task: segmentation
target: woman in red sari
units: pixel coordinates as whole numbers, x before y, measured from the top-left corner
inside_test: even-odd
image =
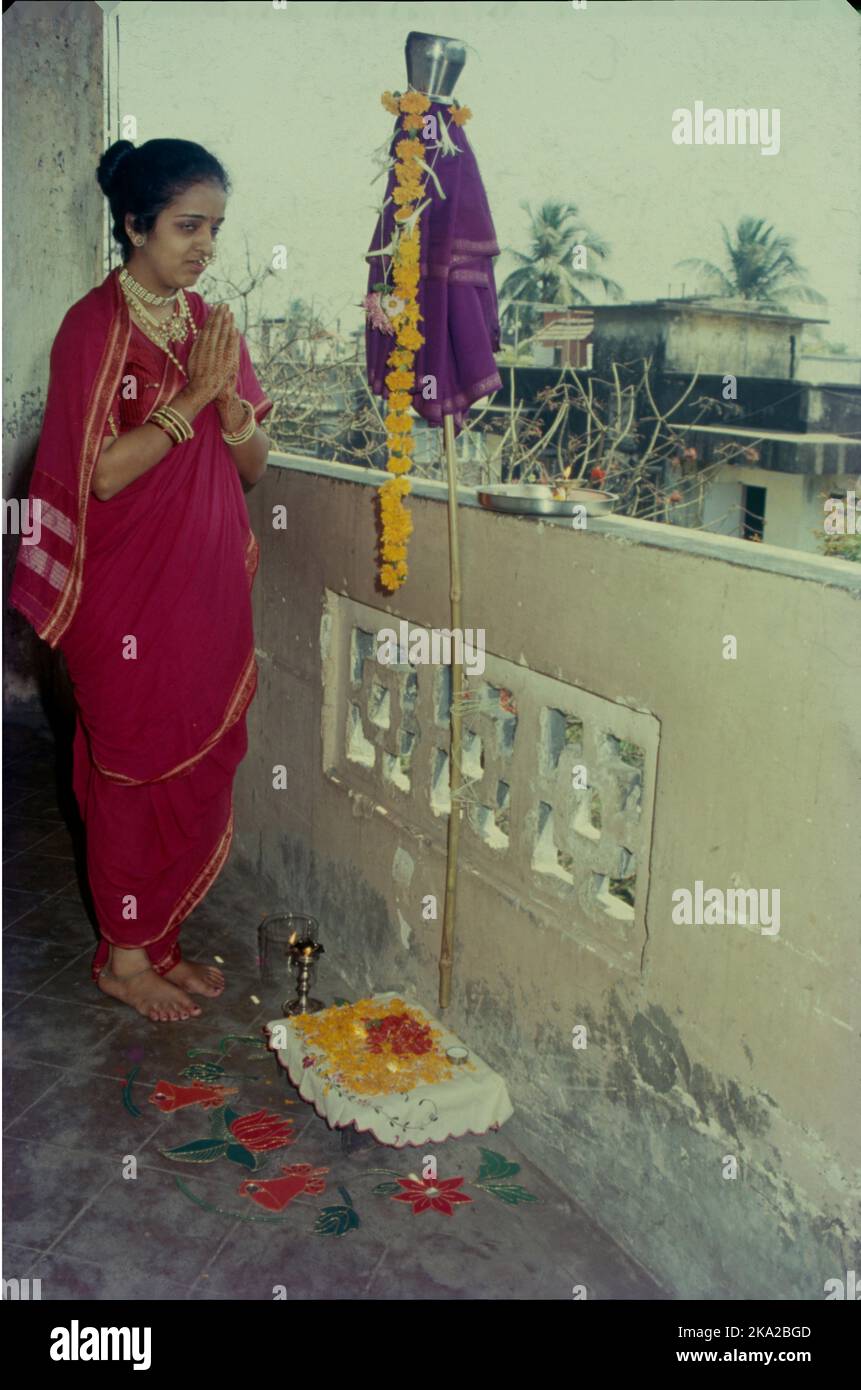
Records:
[[[88,875],[102,935],[91,972],[99,987],[156,1022],[200,1015],[192,994],[218,996],[225,986],[222,972],[181,958],[179,927],[207,892],[226,861],[233,833],[232,783],[247,748],[245,717],[257,684],[250,595],[260,552],[250,528],[241,480],[252,486],[264,472],[270,442],[257,424],[272,408],[256,377],[244,339],[224,306],[213,310],[191,287],[212,256],[230,185],[221,164],[200,145],[178,140],[152,140],[138,149],[120,140],[103,155],[97,177],[108,198],[125,263],[68,310],[53,345],[46,412],[29,496],[42,525],[38,542],[20,548],[10,600],[50,645],[62,649],[75,694],[74,789],[86,830]]]

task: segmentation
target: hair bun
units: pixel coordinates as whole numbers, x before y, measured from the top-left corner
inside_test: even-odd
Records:
[[[95,176],[104,194],[109,195],[116,181],[118,173],[129,155],[135,152],[135,147],[129,140],[120,140],[115,142],[103,153]]]

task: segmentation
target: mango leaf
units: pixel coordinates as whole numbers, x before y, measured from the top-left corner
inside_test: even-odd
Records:
[[[531,1202],[539,1200],[535,1195],[530,1193],[520,1185],[500,1184],[485,1184],[482,1188],[507,1204],[514,1205],[524,1202]]]
[[[194,1141],[174,1148],[159,1150],[163,1155],[180,1161],[195,1162],[212,1162],[224,1155],[226,1147],[225,1143],[213,1137]]]
[[[399,1192],[403,1190],[398,1182],[385,1182],[375,1186],[371,1191],[377,1195],[390,1195]]]
[[[483,1183],[489,1180],[496,1181],[516,1175],[520,1170],[520,1165],[508,1161],[499,1153],[482,1148],[480,1152],[483,1160],[478,1177],[478,1182]]]
[[[333,1000],[333,1006],[341,1006],[348,1005],[349,1001],[346,999],[338,997]]]
[[[343,1206],[330,1206],[321,1209],[315,1221],[314,1233],[322,1235],[331,1235],[340,1236],[360,1226],[360,1220],[354,1208]]]
[[[252,1171],[256,1171],[261,1165],[258,1156],[238,1143],[226,1144],[226,1155],[228,1159],[243,1166]]]

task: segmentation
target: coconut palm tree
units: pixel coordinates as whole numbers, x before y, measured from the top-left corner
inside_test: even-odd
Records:
[[[785,310],[789,300],[796,299],[812,303],[825,303],[825,297],[803,283],[806,272],[794,258],[792,238],[776,234],[773,227],[766,225],[765,219],[747,216],[738,222],[733,239],[721,223],[725,254],[725,268],[697,258],[687,259],[676,264],[680,267],[690,267],[700,274],[704,283],[716,296],[738,298],[758,303],[774,309]]]
[[[623,293],[620,285],[587,266],[595,258],[604,259],[609,253],[609,246],[583,223],[576,205],[546,200],[535,215],[527,202],[520,203],[530,217],[530,248],[528,255],[506,247],[519,265],[508,275],[500,289],[501,301],[509,301],[502,314],[502,326],[510,331],[516,309],[520,327],[520,336],[531,333],[540,324],[540,314],[529,301],[568,306],[593,302],[587,292],[599,287],[610,297],[619,299]],[[574,262],[574,251],[577,246],[586,247],[587,268],[577,268]],[[522,307],[515,309],[519,301],[527,301]]]

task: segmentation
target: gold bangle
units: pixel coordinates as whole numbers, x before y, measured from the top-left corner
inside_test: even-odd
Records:
[[[249,410],[249,419],[234,435],[222,431],[222,439],[229,445],[240,445],[250,439],[256,431],[257,425],[254,408],[249,401],[241,399],[240,403]]]
[[[184,440],[189,440],[194,438],[195,432],[190,423],[180,412],[170,405],[166,405],[161,408],[165,417],[173,421],[179,430]]]
[[[153,424],[167,434],[170,440],[172,445],[176,445],[180,442],[177,436],[174,432],[174,427],[155,417],[151,416],[147,423]]]
[[[154,410],[146,424],[159,425],[171,438],[174,443],[179,443],[182,438],[182,433],[181,429],[175,420],[168,416],[167,410],[162,409],[160,410]]]
[[[153,424],[159,425],[171,438],[174,443],[185,443],[187,439],[191,438],[188,433],[188,421],[182,419],[176,411],[167,406],[161,406],[161,410],[153,410],[152,416],[149,417]]]

